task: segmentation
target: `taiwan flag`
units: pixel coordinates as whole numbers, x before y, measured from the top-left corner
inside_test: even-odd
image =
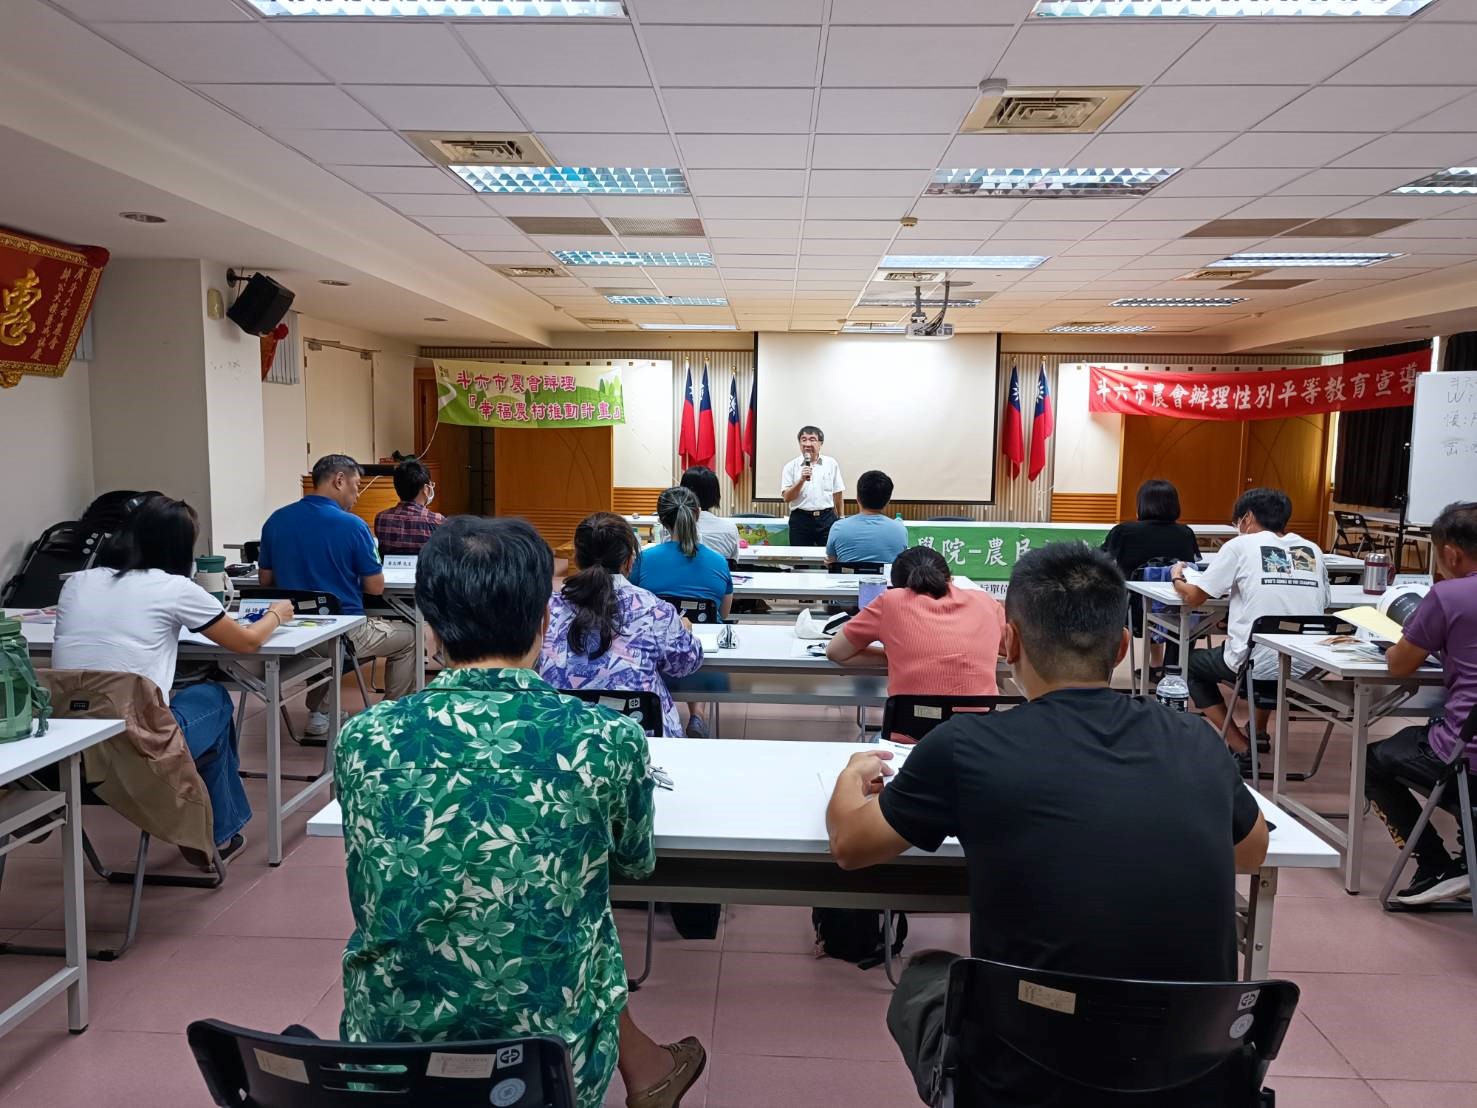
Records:
[[[1017,367],[1013,366],[1011,376],[1009,390],[1009,402],[1005,412],[1001,435],[1003,452],[1010,464],[1010,477],[1018,477],[1025,459],[1025,451],[1019,383]]]
[[[692,378],[689,364],[686,368],[686,377],[678,449],[680,465],[685,469],[695,463],[697,451],[697,440]]]
[[[747,422],[744,431],[744,451],[747,455],[751,464],[755,461],[756,451],[757,373],[755,379],[751,386],[751,393],[749,402]]]
[[[716,437],[709,385],[708,367],[705,363],[703,370],[701,400],[697,421],[696,447],[694,464],[712,468],[716,458]]]
[[[725,470],[732,481],[737,481],[744,470],[744,454],[738,405],[738,399],[736,378],[731,378],[725,447]]]
[[[1054,416],[1044,360],[1040,365],[1032,429],[1028,478],[1033,482],[1046,466],[1047,440],[1054,431]]]

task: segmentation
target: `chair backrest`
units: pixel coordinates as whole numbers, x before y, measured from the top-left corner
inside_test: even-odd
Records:
[[[758,512],[742,512],[733,514],[727,518],[761,519],[780,520],[782,517],[775,516],[768,513]]]
[[[663,732],[663,714],[660,699],[656,692],[646,690],[636,691],[585,688],[581,689],[560,689],[561,694],[579,699],[585,702],[606,708],[633,719],[641,725],[648,736],[660,736]]]
[[[704,624],[715,625],[721,622],[719,607],[711,598],[703,598],[662,595],[658,597],[677,609],[680,614],[694,624]]]
[[[540,1036],[503,1040],[390,1044],[352,1043],[256,1032],[214,1020],[199,1020],[189,1024],[186,1035],[214,1103],[222,1108],[406,1108],[435,1104],[440,1108],[575,1108],[574,1084],[566,1045],[556,1037]]]
[[[274,586],[253,586],[240,589],[241,599],[270,600],[281,599],[291,601],[296,612],[301,615],[342,615],[342,604],[337,595],[324,591],[288,589]]]
[[[1268,1066],[1278,1052],[1298,1002],[1299,988],[1289,981],[1233,982],[1173,982],[1125,980],[1036,970],[984,960],[960,958],[951,967],[945,1014],[945,1066],[963,1088],[970,1084],[970,1057],[999,1056],[1001,1046],[1075,1088],[1135,1094],[1185,1088],[1220,1071],[1228,1096],[1216,1102],[1228,1105],[1257,1106]],[[1077,1097],[1074,1102],[1091,1103],[1092,1097]],[[976,1103],[966,1094],[958,1103]]]
[[[894,741],[918,741],[939,725],[958,713],[983,714],[1026,702],[1024,697],[1012,695],[976,695],[962,696],[894,695],[885,700],[880,736]]]
[[[242,556],[245,562],[251,563],[255,563],[259,561],[260,548],[261,546],[260,540],[243,542],[242,549]]]
[[[876,575],[882,572],[883,563],[877,562],[835,562],[827,564],[827,571],[831,574],[839,574]]]
[[[1362,530],[1367,532],[1369,528],[1367,520],[1361,513],[1342,510],[1334,510],[1333,514],[1338,528],[1346,530]]]
[[[28,550],[17,573],[6,583],[0,597],[0,606],[28,608],[50,607],[58,602],[63,582],[61,575],[91,568],[110,533],[81,522],[68,521],[55,524],[44,531]]]
[[[1357,627],[1335,615],[1305,615],[1285,616],[1267,615],[1254,619],[1250,632],[1253,636],[1261,634],[1285,634],[1330,636],[1356,634]]]

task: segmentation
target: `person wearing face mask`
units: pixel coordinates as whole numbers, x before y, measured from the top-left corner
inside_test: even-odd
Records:
[[[400,503],[375,515],[374,531],[382,556],[399,555],[417,555],[433,533],[445,520],[444,515],[428,510],[436,491],[428,469],[419,459],[411,458],[400,463],[395,470],[393,481]]]
[[[789,521],[790,543],[796,546],[825,546],[832,526],[843,514],[843,499],[845,484],[836,459],[821,455],[825,436],[819,427],[808,425],[801,428],[797,436],[801,454],[784,465],[779,494],[790,507]]]

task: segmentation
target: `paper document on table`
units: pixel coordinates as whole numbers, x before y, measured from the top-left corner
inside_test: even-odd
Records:
[[[1374,634],[1380,639],[1396,643],[1402,636],[1402,629],[1395,621],[1372,606],[1367,605],[1343,610],[1338,613],[1340,618]]]
[[[23,612],[14,617],[24,624],[37,624],[42,625],[55,624],[58,610],[54,607]]]

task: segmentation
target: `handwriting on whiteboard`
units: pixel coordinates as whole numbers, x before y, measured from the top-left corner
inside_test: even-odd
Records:
[[[1468,431],[1468,436],[1444,434],[1441,441],[1443,455],[1449,458],[1467,455],[1477,455],[1477,389],[1467,380],[1454,378],[1446,384],[1446,402],[1449,409],[1442,413],[1442,430],[1447,431]]]

